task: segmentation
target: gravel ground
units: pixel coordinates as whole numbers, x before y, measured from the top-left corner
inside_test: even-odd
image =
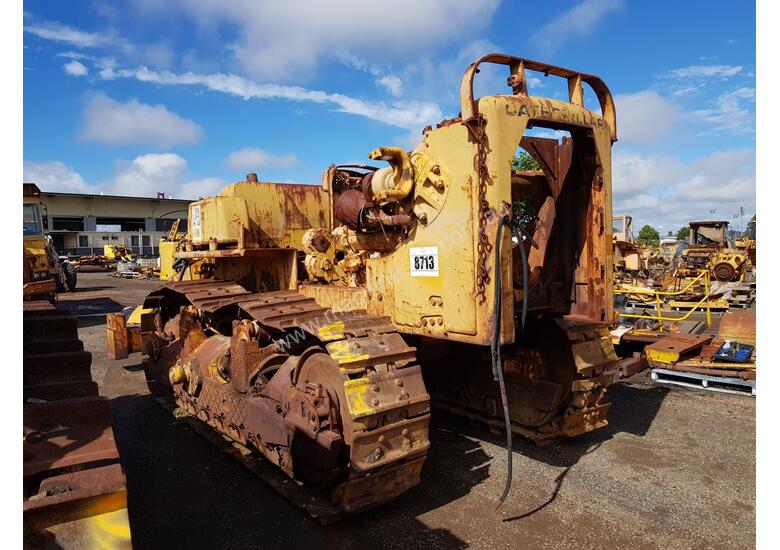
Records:
[[[513,487],[506,504],[496,511],[495,502],[503,487],[506,465],[503,437],[478,424],[434,410],[430,437],[432,445],[420,485],[390,504],[324,528],[295,508],[263,482],[173,418],[148,396],[138,353],[118,362],[106,358],[105,314],[137,303],[160,282],[115,279],[100,273],[80,274],[78,292],[61,295],[61,304],[79,316],[80,336],[93,356],[93,377],[112,400],[114,428],[128,482],[128,505],[135,548],[256,548],[316,546],[326,548],[569,548],[752,548],[755,540],[755,402],[753,398],[658,386],[644,372],[610,387],[607,399],[612,403],[608,428],[540,450],[526,440],[515,440]]]

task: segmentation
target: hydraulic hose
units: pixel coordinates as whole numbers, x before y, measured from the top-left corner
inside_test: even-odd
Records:
[[[174,269],[177,268],[177,279],[175,280],[179,281],[183,280],[183,277],[186,270],[190,263],[187,259],[178,259],[174,264]],[[180,263],[180,267],[176,267],[176,263]]]
[[[502,312],[502,284],[501,261],[501,236],[504,225],[509,223],[509,216],[503,216],[498,223],[495,244],[495,258],[493,274],[495,279],[494,292],[493,335],[491,346],[492,364],[494,379],[498,381],[505,423],[507,443],[507,474],[503,492],[496,507],[501,506],[507,497],[511,487],[512,477],[512,435],[506,390],[500,353],[501,322]]]
[[[513,467],[511,419],[509,415],[508,402],[500,353],[501,322],[502,304],[501,248],[501,236],[504,225],[509,225],[513,230],[517,229],[519,233],[524,233],[521,228],[512,227],[509,216],[503,216],[498,223],[495,244],[495,257],[493,274],[495,278],[494,293],[493,334],[491,345],[492,364],[494,379],[498,381],[505,423],[507,443],[507,475],[503,492],[499,499],[497,507],[501,506],[508,496],[511,487]],[[523,268],[523,287],[525,294],[523,301],[520,332],[523,332],[526,322],[527,311],[528,263],[522,235],[518,234]]]

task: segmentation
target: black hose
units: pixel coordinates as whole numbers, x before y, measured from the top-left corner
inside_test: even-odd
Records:
[[[491,344],[492,364],[494,379],[498,381],[504,416],[507,439],[507,475],[503,492],[499,499],[498,507],[506,500],[511,487],[513,466],[511,421],[509,415],[507,394],[500,354],[502,299],[501,252],[501,235],[504,224],[512,226],[509,216],[505,216],[500,219],[497,229],[495,244],[495,250],[494,275],[495,279],[494,292],[493,336]],[[522,334],[526,324],[528,297],[528,261],[522,236],[524,235],[530,240],[521,227],[511,227],[517,231],[523,268],[523,287],[524,293],[522,309],[520,333]]]
[[[174,264],[174,268],[176,268],[176,263],[180,263],[181,268],[180,266],[177,270],[177,281],[181,281],[187,268],[191,262],[186,259],[178,259]]]
[[[518,236],[520,251],[523,267],[523,290],[524,294],[523,299],[521,318],[520,334],[523,334],[526,324],[528,304],[528,261],[522,237],[524,235],[529,241],[533,242],[532,238],[527,234],[523,228],[518,226],[519,235]]]
[[[512,438],[511,423],[509,414],[507,397],[500,354],[500,349],[502,302],[501,242],[501,234],[504,225],[509,223],[509,217],[505,216],[498,223],[495,244],[495,258],[493,275],[495,279],[494,290],[493,338],[491,343],[492,363],[494,378],[499,384],[500,394],[504,415],[507,443],[507,475],[504,489],[497,506],[501,506],[507,497],[511,487],[512,477]]]

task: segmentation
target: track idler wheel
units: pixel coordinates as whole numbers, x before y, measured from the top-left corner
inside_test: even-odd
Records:
[[[301,357],[295,381],[296,387],[312,395],[311,403],[320,406],[320,415],[330,429],[317,435],[316,440],[298,432],[290,445],[295,477],[319,490],[334,486],[349,465],[349,457],[342,447],[345,437],[343,430],[345,422],[352,424],[348,415],[341,416],[340,403],[345,403],[344,390],[344,382],[347,378],[340,371],[338,366],[326,352],[310,350]],[[338,434],[342,435],[337,443],[332,444],[324,439]],[[328,411],[322,407],[327,403]]]
[[[736,269],[730,263],[726,262],[720,262],[713,267],[713,273],[715,277],[718,281],[725,282],[733,281],[736,275]]]

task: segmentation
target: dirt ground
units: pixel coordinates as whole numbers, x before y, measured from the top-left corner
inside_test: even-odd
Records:
[[[259,548],[316,546],[320,548],[606,548],[752,548],[755,540],[755,399],[748,397],[666,387],[652,384],[646,371],[610,387],[607,398],[612,404],[607,428],[566,442],[540,449],[524,439],[515,438],[513,487],[506,504],[496,511],[494,505],[503,487],[506,468],[505,440],[481,425],[434,410],[430,436],[431,448],[420,484],[393,503],[326,527],[299,511],[261,481],[164,410],[148,395],[138,353],[118,362],[106,358],[105,314],[140,303],[144,295],[161,284],[157,281],[118,280],[101,273],[83,273],[76,292],[60,295],[61,304],[79,317],[80,337],[93,356],[92,373],[103,394],[111,398],[115,433],[127,479],[129,512],[134,548]]]

